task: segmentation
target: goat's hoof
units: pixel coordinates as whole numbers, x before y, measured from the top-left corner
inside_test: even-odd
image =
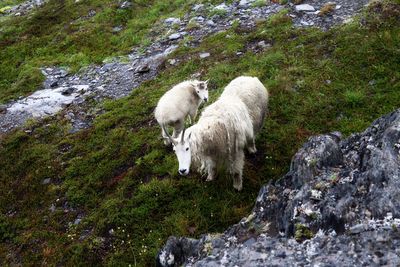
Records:
[[[257,151],[256,147],[250,147],[252,148],[248,148],[248,152],[251,154],[255,154]]]
[[[234,186],[234,190],[235,189],[239,192],[242,190],[242,186]]]

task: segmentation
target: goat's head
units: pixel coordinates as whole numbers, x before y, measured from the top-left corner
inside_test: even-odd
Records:
[[[208,80],[206,81],[196,81],[198,80],[194,81],[193,80],[192,84],[195,89],[196,93],[199,97],[202,100],[206,102],[208,101],[208,96],[209,98],[208,91]]]
[[[179,164],[178,173],[183,176],[185,176],[189,174],[190,167],[191,163],[191,150],[189,141],[191,136],[191,132],[189,135],[185,136],[185,132],[186,130],[184,129],[178,138],[172,138],[168,133],[164,127],[165,132],[166,132],[169,139],[173,146],[173,149],[177,157]]]

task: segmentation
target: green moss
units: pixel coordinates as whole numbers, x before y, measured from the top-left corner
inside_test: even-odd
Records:
[[[305,225],[299,223],[295,225],[295,231],[294,238],[295,238],[297,242],[303,242],[304,240],[311,239],[314,235],[312,231]]]
[[[257,0],[251,4],[253,7],[262,7],[267,5],[267,0]]]

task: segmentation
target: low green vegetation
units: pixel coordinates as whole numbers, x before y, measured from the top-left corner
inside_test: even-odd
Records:
[[[13,6],[14,6],[22,2],[24,2],[24,0],[4,0],[0,1],[0,14],[2,13],[2,9],[4,11],[9,9]]]
[[[370,7],[363,20],[324,32],[316,29],[295,29],[284,11],[259,26],[251,32],[236,25],[229,31],[210,36],[197,49],[183,47],[170,56],[182,60],[180,66],[167,66],[156,79],[143,84],[127,98],[103,103],[105,113],[96,119],[92,128],[73,134],[69,134],[70,126],[61,116],[38,123],[31,123],[23,129],[3,137],[0,144],[0,257],[4,264],[41,265],[83,265],[150,266],[154,264],[154,257],[169,235],[183,235],[197,237],[206,232],[221,232],[229,225],[237,222],[251,210],[260,186],[271,179],[277,179],[287,172],[291,157],[309,136],[339,130],[346,135],[364,129],[376,118],[397,108],[400,101],[400,27],[398,19],[399,5],[379,3]],[[177,163],[172,151],[161,143],[159,127],[153,118],[153,111],[160,96],[173,85],[188,78],[195,72],[202,72],[205,79],[210,79],[211,101],[215,100],[228,82],[239,75],[251,75],[259,77],[269,89],[270,95],[269,113],[264,128],[257,138],[258,153],[254,156],[247,155],[244,173],[244,190],[236,193],[228,176],[220,175],[217,180],[209,183],[194,173],[187,177],[177,176]],[[256,54],[250,48],[256,46],[261,40],[273,46]],[[201,60],[197,54],[203,51],[210,51],[211,57]],[[310,233],[300,235],[309,239]]]
[[[105,0],[87,0],[83,1],[67,0],[51,0],[28,16],[14,17],[4,17],[0,16],[0,103],[30,93],[40,86],[44,78],[38,68],[50,65],[63,65],[68,67],[73,71],[77,71],[83,66],[93,63],[100,63],[108,57],[127,54],[134,46],[149,44],[148,35],[150,29],[156,21],[169,16],[182,16],[193,3],[202,1],[170,0],[134,0],[130,8],[119,8],[123,1]],[[0,1],[0,8],[9,6],[22,1],[6,0],[8,1]],[[123,27],[120,32],[114,32],[113,27]],[[203,1],[217,3],[222,1]]]
[[[314,235],[312,231],[305,225],[300,223],[297,223],[295,226],[295,231],[294,238],[295,238],[297,242],[303,242],[304,240],[311,239]]]

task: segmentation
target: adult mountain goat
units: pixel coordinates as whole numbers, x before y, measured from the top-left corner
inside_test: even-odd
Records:
[[[160,99],[155,110],[155,117],[162,130],[162,136],[166,145],[170,144],[169,143],[166,126],[173,126],[173,138],[177,137],[183,129],[185,118],[189,115],[190,123],[196,118],[198,108],[203,101],[208,101],[208,90],[207,85],[208,81],[188,80],[190,81],[185,81],[178,84],[164,94]]]
[[[231,81],[225,88],[221,96],[221,97],[228,96],[237,96],[243,101],[247,108],[252,121],[254,134],[255,135],[261,130],[267,112],[268,102],[268,91],[260,81],[257,77],[240,76]],[[248,149],[250,153],[256,153],[255,140],[253,139],[249,144]]]
[[[196,124],[183,131],[177,138],[168,137],[173,144],[175,153],[179,162],[179,168],[178,170],[181,175],[188,175],[192,163],[197,170],[201,173],[207,173],[207,181],[211,181],[215,178],[217,170],[222,167],[229,171],[233,177],[233,187],[240,191],[242,188],[242,174],[244,163],[244,149],[250,145],[254,145],[254,128],[251,112],[245,102],[237,95],[222,94],[218,100],[209,106],[205,108]],[[244,83],[242,88],[236,90],[248,90],[247,85]],[[253,95],[255,98],[259,97],[258,93]],[[265,116],[265,110],[261,110],[264,114],[260,118]],[[266,110],[267,103],[263,104]],[[229,84],[225,90],[229,89]],[[259,101],[254,98],[254,102]],[[250,101],[250,97],[246,98]],[[262,88],[266,91],[265,87]]]

